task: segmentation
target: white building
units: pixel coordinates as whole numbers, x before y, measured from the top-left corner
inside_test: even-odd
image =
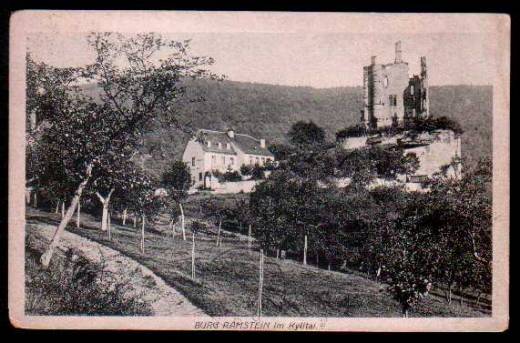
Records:
[[[194,187],[204,186],[205,187],[210,187],[214,170],[223,173],[230,171],[239,171],[242,165],[256,165],[263,166],[269,161],[274,162],[274,155],[267,149],[265,139],[257,139],[251,136],[244,134],[237,134],[231,129],[224,132],[203,129],[199,129],[186,145],[182,160],[189,166],[192,179],[192,183]]]

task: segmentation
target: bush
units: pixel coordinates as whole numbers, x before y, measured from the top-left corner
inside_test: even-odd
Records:
[[[223,174],[223,180],[227,182],[235,182],[240,181],[243,179],[238,171],[227,171],[227,172]]]
[[[337,141],[340,141],[346,138],[353,137],[360,137],[366,135],[379,135],[384,134],[389,135],[401,133],[405,131],[426,132],[431,132],[437,130],[450,130],[457,134],[462,134],[463,131],[459,123],[447,117],[443,116],[444,117],[432,118],[423,118],[405,119],[404,126],[393,125],[390,127],[374,128],[373,126],[367,131],[364,126],[360,124],[348,127],[337,132],[336,137]]]
[[[199,221],[194,220],[191,225],[191,231],[195,233],[209,233],[209,230],[207,224],[204,223]]]
[[[242,164],[240,168],[240,173],[245,176],[250,175],[251,175],[253,168],[252,166],[248,165]]]
[[[363,136],[367,134],[367,131],[364,125],[355,125],[343,129],[337,132],[336,135],[336,140],[342,140],[349,137],[359,137]]]
[[[254,180],[258,180],[265,179],[265,175],[264,168],[260,166],[257,164],[255,164],[251,173],[252,179]]]
[[[26,298],[25,309],[28,314],[37,315],[151,315],[151,308],[136,297],[127,297],[127,295],[132,286],[115,282],[114,278],[104,269],[103,265],[92,263],[82,257],[78,257],[69,250],[67,254],[56,254],[48,270],[43,270],[38,261],[40,253],[26,245],[26,278],[25,282],[26,292]]]

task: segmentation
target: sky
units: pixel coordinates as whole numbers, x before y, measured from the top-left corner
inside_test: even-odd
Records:
[[[402,41],[403,60],[409,63],[411,75],[419,73],[419,57],[426,55],[431,85],[470,84],[477,85],[492,84],[496,73],[496,48],[493,34],[485,31],[471,30],[436,30],[429,32],[422,30],[392,30],[393,26],[388,29],[368,30],[323,30],[315,23],[311,22],[313,29],[301,30],[222,30],[218,29],[186,32],[186,27],[174,33],[171,28],[161,34],[166,38],[177,40],[191,39],[191,51],[193,55],[212,56],[216,62],[211,68],[213,72],[224,75],[228,80],[321,88],[362,85],[362,68],[370,63],[370,56],[376,55],[378,63],[391,63],[394,59],[394,42]],[[35,60],[42,61],[55,66],[82,66],[93,61],[94,55],[86,40],[87,32],[63,31],[59,34],[40,32],[29,34],[27,40],[27,49]]]

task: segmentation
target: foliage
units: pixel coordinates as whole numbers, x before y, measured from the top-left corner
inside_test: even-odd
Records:
[[[170,169],[166,171],[163,175],[162,180],[163,185],[169,188],[173,189],[177,191],[187,191],[191,184],[191,179],[190,170],[186,163],[178,160],[172,164]]]
[[[272,144],[270,145],[269,145],[268,149],[274,156],[276,160],[281,161],[281,160],[285,160],[290,157],[289,156],[295,152],[295,148],[289,145],[283,144]]]
[[[240,168],[240,173],[244,176],[246,176],[251,175],[253,168],[253,166],[244,164],[242,164]]]
[[[252,169],[251,172],[251,179],[256,180],[260,180],[265,178],[265,169],[261,166],[257,164],[255,164]]]
[[[404,120],[404,125],[393,125],[389,127],[376,128],[375,126],[371,126],[368,130],[361,124],[357,124],[345,128],[336,132],[336,138],[338,142],[346,138],[353,137],[358,137],[370,135],[383,135],[381,134],[389,135],[401,133],[405,131],[412,131],[417,133],[424,132],[431,132],[437,130],[450,130],[459,135],[463,133],[464,131],[458,122],[445,116],[440,117],[418,118],[409,118]]]
[[[32,98],[27,100],[29,110],[38,113],[38,117],[46,123],[35,148],[31,150],[31,158],[36,157],[37,161],[31,161],[31,173],[37,174],[40,185],[53,195],[61,197],[90,183],[90,193],[116,191],[121,202],[131,202],[135,211],[151,214],[161,201],[153,196],[154,182],[139,168],[134,165],[136,152],[144,143],[144,134],[156,123],[170,127],[179,127],[178,116],[178,102],[186,90],[182,81],[188,78],[194,79],[204,77],[216,79],[216,75],[208,72],[204,67],[213,63],[212,58],[191,56],[189,52],[189,41],[182,42],[167,40],[156,34],[141,34],[130,36],[108,33],[93,33],[88,36],[89,45],[93,48],[96,58],[93,64],[79,68],[58,69],[41,64],[29,63],[27,81]],[[89,95],[78,83],[95,85],[99,92]]]
[[[316,181],[308,177],[298,176],[285,170],[277,170],[250,195],[250,211],[255,227],[255,235],[265,249],[285,249],[297,255],[302,253],[303,236],[308,235],[314,252],[336,266],[341,261],[352,260],[352,251],[358,251],[356,266],[388,284],[390,293],[401,303],[403,312],[407,314],[433,287],[454,287],[468,288],[489,294],[491,287],[491,203],[489,195],[490,175],[490,164],[482,161],[477,169],[468,171],[461,180],[439,176],[433,180],[427,193],[409,193],[398,187],[381,187],[368,191],[363,187],[352,187],[341,190],[330,187],[319,187]],[[413,168],[416,157],[397,155],[394,151],[368,150],[349,156],[349,166],[344,168],[354,179],[363,178],[359,174],[371,175],[380,173],[390,175]],[[383,157],[373,163],[361,164],[372,159],[366,156]],[[411,166],[403,167],[402,160]]]
[[[223,175],[223,180],[227,182],[235,182],[240,181],[243,179],[238,171],[226,171]]]
[[[313,121],[306,122],[304,121],[299,121],[292,125],[288,133],[289,140],[293,145],[298,146],[311,146],[318,145],[324,143],[325,139],[325,133],[324,129],[315,124]]]
[[[356,124],[357,125],[350,126],[336,132],[336,140],[339,141],[346,138],[351,137],[359,137],[367,135],[367,130],[364,125]]]
[[[152,311],[149,306],[136,297],[129,297],[130,285],[119,283],[104,268],[103,264],[93,264],[81,257],[73,258],[71,249],[65,256],[54,262],[50,269],[44,271],[37,263],[38,252],[27,246],[26,251],[26,310],[28,314],[37,315],[150,315]]]

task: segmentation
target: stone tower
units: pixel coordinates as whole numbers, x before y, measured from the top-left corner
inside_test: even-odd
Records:
[[[420,76],[415,75],[409,79],[409,68],[408,63],[403,61],[402,56],[402,50],[401,41],[395,42],[395,58],[393,63],[385,64],[378,64],[376,60],[376,56],[372,56],[370,65],[363,68],[363,92],[364,104],[362,112],[362,120],[366,127],[370,128],[387,127],[394,125],[401,125],[406,119],[429,116],[428,74],[427,73],[426,58],[421,56],[421,71]]]

